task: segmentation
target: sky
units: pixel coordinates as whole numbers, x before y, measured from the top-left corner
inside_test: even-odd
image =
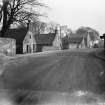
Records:
[[[44,18],[44,20],[48,21],[52,21],[58,23],[62,25],[68,25],[68,27],[69,27],[73,30],[75,30],[82,26],[86,26],[87,28],[87,26],[95,29],[101,34],[105,33],[105,0],[38,0],[46,4],[50,8],[43,9],[42,12],[44,12],[48,17],[49,18]]]
[[[67,25],[73,30],[75,30],[81,26],[87,26],[95,29],[101,33],[99,34],[103,34],[105,31],[105,0],[44,0],[42,1],[50,7],[46,10],[46,12],[48,16],[47,20],[52,21],[54,21],[62,25]]]

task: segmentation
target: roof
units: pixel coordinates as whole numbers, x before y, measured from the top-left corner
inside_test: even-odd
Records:
[[[83,40],[84,37],[85,45],[87,45],[87,37],[85,36],[81,36],[75,33],[73,33],[70,35],[69,42],[69,43],[74,44],[80,44]]]
[[[70,36],[69,41],[69,43],[81,43],[83,38],[83,37],[77,35],[76,33],[72,33]]]
[[[16,43],[18,44],[22,44],[25,37],[27,33],[28,29],[25,27],[19,27],[21,28],[11,29],[10,29],[6,32],[5,37],[7,38],[11,38],[16,39]],[[55,38],[55,33],[50,33],[46,34],[42,34],[34,35],[34,37],[36,41],[37,45],[38,44],[51,45],[53,41]]]
[[[49,34],[44,34],[34,35],[35,39],[37,44],[49,45],[53,45],[52,44],[55,38],[56,34],[54,33],[47,33]]]
[[[81,43],[83,38],[81,37],[71,37],[69,40],[70,43]]]
[[[6,38],[11,38],[16,39],[16,43],[18,44],[22,44],[28,30],[27,28],[23,27],[21,28],[11,29],[7,30],[6,34],[5,35]]]

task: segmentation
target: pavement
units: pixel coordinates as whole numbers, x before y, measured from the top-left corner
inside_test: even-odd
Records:
[[[1,82],[0,90],[4,92],[1,93],[6,94],[7,97],[3,99],[10,100],[10,101],[9,105],[34,105],[86,105],[104,105],[105,103],[105,69],[104,50],[102,49],[85,49],[83,50],[77,49],[75,50],[69,50],[61,51],[49,52],[33,54],[21,55],[14,57],[7,58],[7,60],[2,57],[1,57],[4,64],[1,68],[2,72],[0,76],[0,84]]]

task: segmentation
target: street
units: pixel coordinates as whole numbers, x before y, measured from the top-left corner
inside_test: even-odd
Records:
[[[103,105],[104,101],[105,83],[105,62],[104,57],[105,59],[104,53],[102,49],[98,49],[94,50],[84,49],[86,50],[69,50],[52,52],[48,52],[36,54],[31,54],[9,58],[8,57],[8,61],[5,64],[5,66],[1,75],[2,86],[1,89],[5,89],[2,91],[9,90],[6,92],[13,101],[18,103],[20,105],[33,105],[31,104],[35,103],[35,105],[73,105],[71,104],[76,105],[85,105],[83,104],[90,105],[100,105],[100,103]]]

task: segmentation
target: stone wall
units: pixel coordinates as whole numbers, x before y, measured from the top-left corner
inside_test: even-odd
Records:
[[[5,54],[7,56],[15,56],[16,52],[16,40],[15,39],[7,38],[0,38],[0,53]]]

